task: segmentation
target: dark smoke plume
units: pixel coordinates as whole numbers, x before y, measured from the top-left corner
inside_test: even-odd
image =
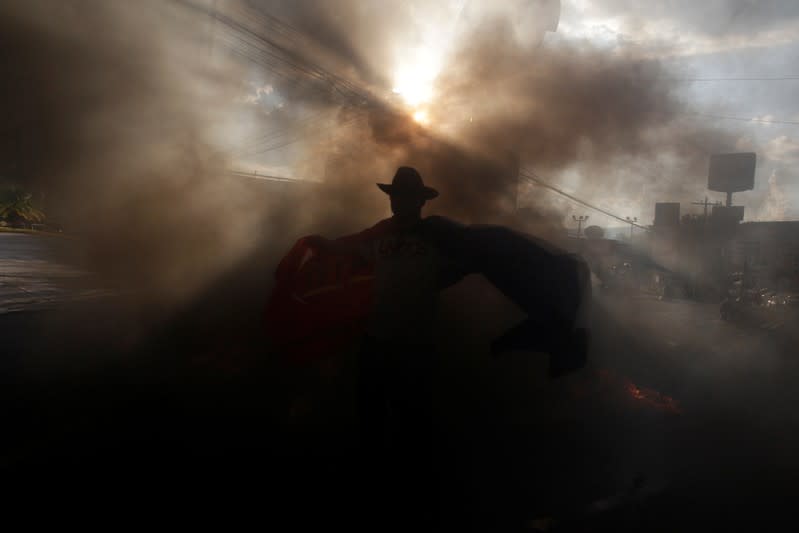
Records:
[[[540,43],[544,34],[521,38],[512,21],[513,10],[463,16],[439,76],[428,109],[429,125],[416,124],[402,104],[390,97],[393,64],[426,16],[442,15],[445,5],[420,2],[123,2],[34,0],[4,3],[0,9],[0,34],[3,130],[0,151],[4,177],[44,191],[50,204],[49,213],[87,241],[89,266],[122,287],[148,293],[167,306],[185,300],[264,242],[280,236],[275,255],[293,238],[313,230],[333,236],[358,229],[388,214],[387,201],[373,183],[390,180],[397,165],[414,165],[441,194],[428,210],[470,222],[514,221],[517,206],[535,207],[525,217],[531,229],[552,235],[569,210],[547,193],[516,180],[517,170],[528,165],[555,178],[566,172],[578,176],[571,189],[586,198],[616,190],[622,198],[650,182],[657,191],[677,195],[692,194],[697,176],[703,175],[707,150],[732,146],[727,136],[683,126],[683,108],[657,62],[596,50],[585,44]],[[256,129],[287,128],[300,121],[299,108],[310,114],[330,110],[335,128],[330,136],[296,145],[326,184],[289,193],[252,193],[251,184],[227,174],[237,155],[236,141],[225,129],[242,117]],[[300,70],[273,72],[273,57],[241,42],[258,33],[283,45],[295,63],[306,58],[344,80],[334,90]],[[240,105],[254,75],[284,100],[273,112]],[[228,19],[209,17],[211,5]]]
[[[659,200],[686,200],[701,192],[709,152],[733,148],[735,140],[731,134],[699,128],[684,117],[688,109],[677,99],[673,77],[655,60],[598,49],[584,43],[542,43],[543,32],[535,38],[519,38],[508,12],[499,11],[461,27],[435,85],[435,95],[427,110],[429,127],[416,125],[400,106],[377,106],[369,110],[369,120],[363,123],[366,129],[344,135],[317,155],[327,158],[332,150],[346,166],[337,165],[328,178],[357,188],[370,187],[377,178],[389,179],[392,168],[400,164],[413,164],[443,192],[429,209],[470,221],[507,220],[514,207],[531,204],[547,214],[549,230],[559,226],[571,207],[559,198],[516,179],[517,170],[528,166],[557,180],[564,171],[578,177],[570,190],[589,200],[598,196],[639,197],[643,204]],[[323,23],[325,11],[306,8],[285,13],[297,23],[328,29],[320,34],[333,53],[332,68],[346,69],[348,43],[367,42],[374,28],[388,29],[386,37],[403,34],[402,27],[388,23],[407,15],[400,7],[373,16],[371,24],[351,24],[342,35],[330,34],[348,18],[335,17]],[[380,200],[379,193],[352,192],[357,212],[372,212],[369,203]],[[358,2],[341,2],[339,13],[357,12]],[[360,80],[387,78],[385,74],[364,74]],[[356,64],[381,64],[376,60]]]
[[[49,216],[86,241],[88,266],[123,290],[142,291],[168,305],[181,300],[238,259],[250,246],[259,211],[240,190],[240,183],[227,177],[228,159],[208,139],[217,113],[223,109],[225,98],[233,98],[235,84],[203,67],[208,55],[197,28],[206,28],[209,22],[160,2],[48,1],[5,2],[0,9],[0,32],[3,131],[0,152],[5,178],[46,193]],[[237,79],[232,67],[224,75]]]

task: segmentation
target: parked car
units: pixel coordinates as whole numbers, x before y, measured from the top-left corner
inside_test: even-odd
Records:
[[[723,320],[740,325],[775,330],[790,326],[799,325],[799,294],[787,293],[780,293],[767,288],[752,288],[744,289],[740,286],[740,282],[735,282],[729,296],[720,304],[720,315]]]

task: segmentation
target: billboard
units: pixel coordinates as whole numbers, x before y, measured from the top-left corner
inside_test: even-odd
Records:
[[[753,189],[756,164],[756,153],[730,153],[728,154],[711,154],[708,179],[708,189],[712,191],[733,193]]]
[[[655,216],[654,225],[657,227],[670,227],[679,226],[680,222],[680,204],[675,202],[663,202],[655,204]]]

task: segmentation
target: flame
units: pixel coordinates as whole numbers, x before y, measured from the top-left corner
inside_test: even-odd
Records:
[[[646,395],[637,387],[631,381],[624,386],[628,392],[634,399],[638,400],[642,400],[646,399]]]
[[[630,381],[626,379],[625,387],[630,397],[660,411],[676,414],[680,414],[681,410],[678,404],[674,398],[663,394],[653,389],[644,388],[640,388]]]
[[[590,378],[599,388],[592,387],[589,383],[575,385],[572,392],[576,398],[584,398],[592,392],[605,393],[619,391],[627,398],[635,402],[635,404],[670,414],[681,414],[682,410],[677,400],[654,389],[640,387],[626,377],[621,377],[610,371],[602,369]]]

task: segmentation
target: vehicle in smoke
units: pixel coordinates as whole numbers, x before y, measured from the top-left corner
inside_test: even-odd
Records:
[[[787,326],[794,325],[799,325],[799,294],[779,292],[766,288],[747,286],[743,273],[735,273],[727,296],[720,305],[720,315],[723,320],[737,325],[774,330],[783,329]]]
[[[691,285],[687,279],[678,273],[666,269],[643,256],[618,261],[605,268],[596,268],[595,272],[600,282],[599,287],[604,293],[618,295],[647,294],[662,299],[686,299],[692,296]]]
[[[638,286],[637,276],[632,264],[628,261],[624,261],[617,264],[612,265],[606,270],[605,275],[600,278],[602,283],[601,287],[603,291],[627,293],[636,291],[639,287]]]
[[[669,299],[686,299],[692,296],[691,285],[685,277],[673,272],[667,271],[660,271],[653,275],[653,282],[652,291],[660,300]]]

